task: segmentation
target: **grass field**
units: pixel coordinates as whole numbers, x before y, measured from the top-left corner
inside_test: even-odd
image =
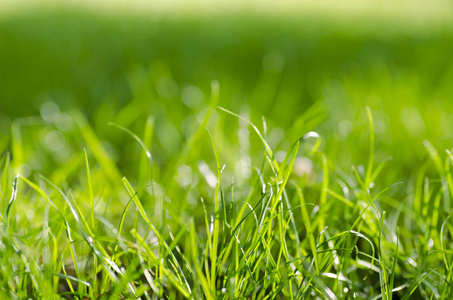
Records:
[[[232,8],[222,1],[221,9],[202,3],[205,11],[196,14],[196,9],[138,6],[130,11],[81,6],[6,7],[0,14],[0,299],[32,298],[254,299],[451,299],[453,278],[451,204],[453,193],[453,134],[453,22],[450,5],[441,2],[416,9],[406,2],[393,6],[337,6],[297,5]]]

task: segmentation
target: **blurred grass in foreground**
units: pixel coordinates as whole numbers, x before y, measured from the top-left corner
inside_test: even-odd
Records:
[[[450,173],[451,156],[437,153],[436,149],[451,149],[453,74],[453,21],[448,18],[449,6],[426,6],[426,11],[397,5],[393,8],[333,9],[289,12],[283,8],[273,15],[270,11],[230,10],[196,14],[190,9],[171,14],[166,7],[148,14],[146,9],[129,14],[111,10],[102,12],[84,7],[5,10],[0,19],[0,146],[3,151],[1,187],[2,207],[2,294],[23,296],[31,288],[35,297],[65,292],[79,297],[156,295],[215,298],[281,296],[299,298],[314,293],[323,298],[375,297],[391,298],[393,281],[398,297],[447,297],[451,280],[451,226],[447,221],[453,184]],[[256,124],[269,148],[263,157],[263,141],[246,122],[217,108],[221,106]],[[318,152],[309,154],[315,144],[312,138],[296,142],[311,130],[319,133],[321,142]],[[150,151],[151,165],[133,135],[124,132],[125,127],[135,133]],[[19,172],[17,198],[11,189],[13,179]],[[369,106],[373,122],[365,110]]]

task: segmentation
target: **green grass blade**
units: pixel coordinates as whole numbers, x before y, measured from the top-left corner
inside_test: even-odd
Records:
[[[14,180],[12,187],[11,196],[11,197],[8,204],[5,215],[6,222],[5,223],[5,228],[8,229],[10,225],[10,221],[11,211],[15,202],[17,198],[18,178],[19,180],[20,175],[18,174]]]
[[[77,112],[73,112],[72,116],[74,120],[77,125],[82,136],[93,154],[105,172],[106,176],[110,179],[112,183],[119,182],[121,178],[120,172],[102,145],[101,142],[93,130],[84,116],[80,112],[76,111]]]

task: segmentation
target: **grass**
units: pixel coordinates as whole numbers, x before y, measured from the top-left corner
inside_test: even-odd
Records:
[[[412,297],[445,298],[450,295],[451,259],[448,244],[453,228],[448,221],[448,206],[444,205],[452,191],[453,181],[450,173],[451,155],[440,155],[429,142],[424,143],[440,175],[429,180],[424,167],[406,184],[407,194],[403,202],[391,197],[389,191],[401,185],[378,188],[374,185],[383,169],[375,165],[373,160],[374,138],[372,112],[368,109],[370,150],[366,169],[352,168],[350,173],[336,173],[328,167],[326,156],[319,149],[321,137],[312,131],[296,141],[282,160],[278,159],[257,126],[249,123],[261,141],[263,151],[261,164],[251,176],[250,185],[238,191],[234,182],[226,185],[221,173],[229,168],[222,164],[222,151],[216,147],[216,137],[206,133],[191,138],[210,139],[216,164],[210,166],[214,171],[200,169],[200,176],[215,178],[206,189],[206,199],[188,200],[189,195],[206,186],[205,182],[187,184],[175,183],[174,177],[148,179],[144,185],[132,184],[125,178],[116,181],[116,176],[102,178],[113,166],[101,160],[109,157],[97,156],[91,147],[101,147],[95,134],[82,122],[77,126],[90,148],[80,153],[79,171],[75,186],[61,187],[67,167],[57,170],[53,181],[43,176],[33,180],[19,174],[13,179],[9,153],[4,152],[1,190],[3,198],[1,260],[2,298],[45,297],[105,298],[112,297],[135,298],[238,298],[269,299],[281,297],[295,299],[316,296],[324,299],[347,298],[408,298]],[[297,158],[303,155],[322,165],[322,181],[315,184],[306,183],[309,175],[297,176],[293,170]],[[149,170],[155,172],[151,152],[141,138],[124,127],[112,124],[140,145],[149,160]],[[218,111],[234,122],[244,118],[219,107]],[[182,198],[174,205],[172,196],[177,189]],[[387,214],[380,205],[390,205],[394,208]],[[99,163],[95,169],[90,169],[90,160]],[[310,144],[308,148],[299,149],[305,142]]]
[[[0,90],[0,144],[2,151],[0,159],[0,299],[42,298],[243,299],[447,299],[451,298],[453,228],[449,214],[453,194],[451,126],[452,33],[451,21],[412,23],[395,15],[384,25],[380,17],[370,19],[364,27],[363,17],[333,18],[317,15],[303,18],[253,14],[215,14],[215,18],[188,15],[181,19],[162,16],[153,20],[142,14],[96,13],[87,9],[43,9],[39,11],[7,12],[0,21],[0,62]]]

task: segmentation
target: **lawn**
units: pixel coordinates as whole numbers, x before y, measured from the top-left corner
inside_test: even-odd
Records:
[[[107,9],[83,6],[56,6],[8,7],[0,15],[0,299],[52,298],[234,299],[451,299],[453,275],[451,203],[453,195],[453,133],[453,23],[450,4],[421,5],[417,10],[407,3],[390,6],[301,6],[288,0],[288,6],[230,7],[224,3],[220,9],[199,0],[198,10],[144,7]]]

